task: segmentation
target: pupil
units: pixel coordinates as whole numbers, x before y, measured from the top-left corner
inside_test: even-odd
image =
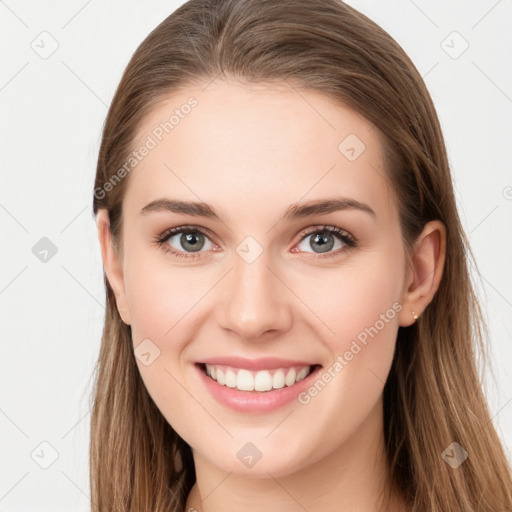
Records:
[[[192,252],[196,252],[200,250],[201,250],[204,244],[204,240],[203,239],[201,243],[193,240],[197,238],[197,234],[193,233],[185,233],[187,234],[182,234],[181,241],[183,247],[186,248],[188,243],[190,245],[189,250],[190,248]]]
[[[323,234],[317,233],[313,238],[310,244],[313,249],[315,249],[313,243],[318,244],[319,246],[320,252],[327,252],[331,250],[334,244],[333,238],[331,234]],[[328,242],[330,238],[330,243]]]

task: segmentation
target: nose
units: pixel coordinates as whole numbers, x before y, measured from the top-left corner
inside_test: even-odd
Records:
[[[222,283],[222,298],[219,302],[216,312],[218,324],[224,329],[237,333],[241,338],[249,340],[257,340],[268,336],[281,334],[290,329],[292,322],[292,317],[290,300],[293,295],[284,283],[284,279],[273,269],[269,266],[269,262],[264,253],[250,264],[236,254],[234,260],[234,268]]]

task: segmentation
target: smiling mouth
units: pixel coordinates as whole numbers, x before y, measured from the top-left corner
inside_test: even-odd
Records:
[[[237,368],[225,365],[198,363],[198,365],[205,374],[220,385],[237,389],[241,391],[268,392],[287,387],[291,387],[306,378],[317,369],[321,367],[321,365],[294,366],[290,367],[255,371],[241,368]]]

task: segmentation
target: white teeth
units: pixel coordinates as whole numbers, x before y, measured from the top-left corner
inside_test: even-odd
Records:
[[[254,380],[253,376],[251,372],[247,370],[242,369],[238,371],[237,380],[237,388],[241,390],[251,391],[254,390]]]
[[[260,371],[256,373],[254,389],[257,391],[267,391],[272,389],[273,383],[273,379],[271,375],[268,371]]]
[[[274,373],[273,378],[273,388],[278,389],[284,387],[285,383],[285,377],[283,369],[279,369]]]
[[[297,374],[296,378],[296,382],[298,382],[304,379],[307,375],[309,371],[309,369],[307,368],[302,368]]]
[[[285,383],[288,387],[289,386],[293,385],[296,381],[296,372],[294,368],[291,368],[286,375],[285,379]]]
[[[285,386],[291,386],[307,377],[313,368],[312,366],[284,368],[273,370],[252,371],[245,369],[238,369],[221,365],[215,365],[205,364],[206,372],[212,379],[216,380],[219,384],[245,391],[258,391],[260,392],[283,388]]]
[[[225,374],[225,385],[232,388],[237,386],[237,376],[233,370],[229,369],[228,368]]]

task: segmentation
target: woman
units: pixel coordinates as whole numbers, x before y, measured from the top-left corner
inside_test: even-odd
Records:
[[[443,137],[433,103],[417,70],[395,41],[372,21],[338,0],[248,1],[190,0],[160,24],[137,49],[125,71],[105,122],[94,189],[94,207],[105,272],[107,311],[97,373],[91,429],[91,500],[95,511],[263,510],[504,511],[512,508],[511,468],[491,421],[476,367],[476,356],[483,348],[483,323],[468,271],[469,247],[458,216]]]

